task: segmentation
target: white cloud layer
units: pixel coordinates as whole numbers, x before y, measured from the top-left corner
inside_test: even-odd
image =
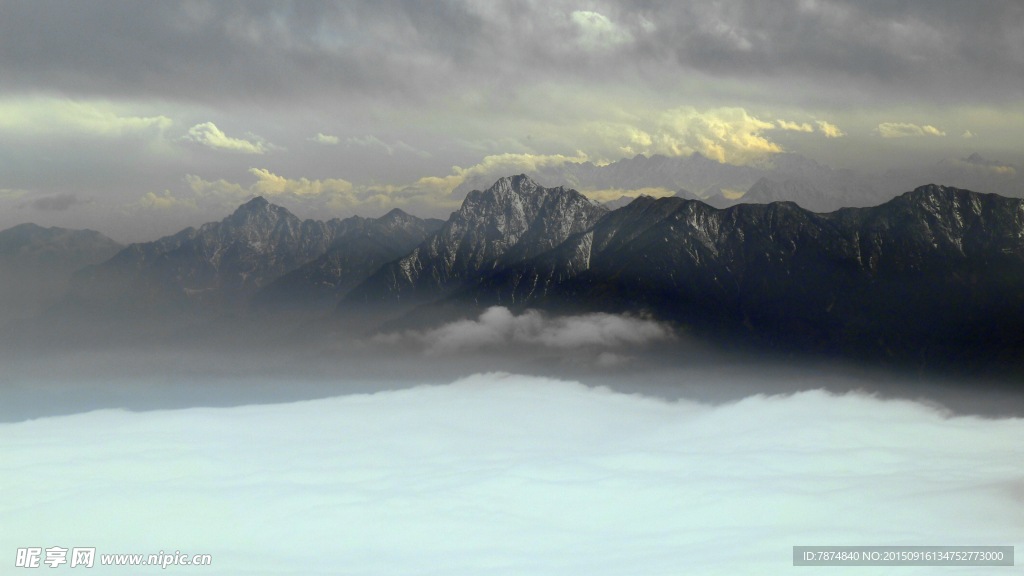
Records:
[[[677,108],[657,111],[633,117],[624,122],[596,121],[590,123],[588,129],[591,134],[618,148],[619,153],[629,156],[641,153],[648,155],[686,156],[696,152],[718,161],[734,164],[752,163],[770,154],[784,151],[782,147],[765,136],[762,132],[778,128],[775,124],[757,118],[741,107],[698,109],[690,105]]]
[[[810,391],[782,397],[757,396],[715,407],[683,401],[671,403],[548,379],[493,374],[473,376],[448,385],[276,405],[133,412],[110,410],[0,425],[0,516],[12,530],[0,531],[0,548],[12,555],[18,547],[95,546],[98,554],[175,552],[212,554],[212,564],[194,572],[212,576],[225,574],[556,575],[782,574],[792,572],[792,545],[1024,545],[1020,522],[1024,509],[1024,420],[951,417],[918,403]],[[947,574],[951,568],[900,568],[900,574]],[[95,566],[90,574],[123,574],[126,568]],[[992,568],[959,568],[957,575],[992,574]],[[839,568],[802,568],[801,574],[835,574]]]
[[[529,310],[517,316],[505,307],[496,306],[488,309],[475,320],[456,321],[425,332],[410,331],[400,335],[386,335],[379,338],[385,341],[411,340],[423,344],[428,355],[445,355],[470,350],[507,350],[509,346],[520,345],[566,350],[586,348],[625,348],[670,340],[674,338],[670,328],[656,321],[629,316],[598,313],[575,316],[546,317],[536,310]]]
[[[184,139],[196,142],[211,148],[249,154],[263,154],[270,150],[278,148],[250,134],[254,141],[229,137],[212,122],[207,122],[191,127]]]

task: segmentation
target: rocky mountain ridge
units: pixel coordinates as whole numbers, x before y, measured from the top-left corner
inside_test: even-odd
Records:
[[[402,258],[387,264],[349,293],[342,302],[349,306],[367,304],[414,304],[444,297],[479,276],[551,250],[572,235],[587,230],[609,212],[573,189],[541,187],[525,175],[501,178],[485,191],[475,190],[468,195],[459,210],[433,235]]]
[[[341,221],[329,248],[317,258],[281,276],[259,291],[254,300],[261,307],[278,310],[285,308],[307,308],[327,309],[337,304],[344,295],[387,263],[405,256],[428,237],[439,230],[445,222],[434,219],[422,220],[395,208],[382,217],[375,219],[353,217]]]
[[[348,314],[367,309],[385,310],[394,317],[415,308],[507,306],[514,309],[648,313],[712,337],[754,342],[761,346],[900,359],[1005,355],[1024,350],[1024,200],[935,185],[923,186],[877,206],[818,213],[792,202],[742,203],[720,209],[691,198],[639,196],[613,212],[566,187],[546,188],[523,175],[502,178],[485,190],[474,190],[447,222],[424,221],[396,210],[379,219],[301,221],[284,209],[256,198],[223,220],[152,242],[129,246],[105,263],[76,274],[77,296],[99,293],[113,306],[131,300],[232,310],[240,303],[315,305],[326,311],[341,299],[330,322],[345,324]]]
[[[366,219],[301,220],[282,207],[271,204],[260,196],[242,205],[231,215],[218,222],[207,223],[199,228],[190,228],[153,242],[133,244],[103,263],[80,271],[73,279],[72,296],[85,303],[115,305],[132,304],[155,308],[168,307],[187,307],[232,310],[244,306],[253,295],[286,273],[294,271],[326,253],[337,240],[367,230]],[[390,215],[392,220],[402,220],[403,213]]]
[[[820,215],[791,203],[741,204],[720,211],[696,200],[640,198],[549,252],[488,276],[456,297],[472,304],[563,309],[644,310],[710,331],[750,335],[764,342],[782,342],[842,352],[868,351],[898,354],[918,353],[922,348],[974,350],[967,341],[1003,348],[1018,346],[1024,327],[1024,201],[935,185],[921,187],[877,207],[844,209]]]

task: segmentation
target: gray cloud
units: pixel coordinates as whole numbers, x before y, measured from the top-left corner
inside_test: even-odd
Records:
[[[662,3],[596,0],[584,5],[556,0],[401,2],[204,3],[50,2],[0,2],[0,190],[31,190],[40,197],[73,190],[95,201],[89,209],[39,214],[51,224],[99,229],[121,238],[146,239],[223,216],[224,202],[180,212],[177,220],[122,219],[125,205],[190,198],[191,174],[205,181],[248,184],[253,167],[295,181],[351,183],[353,197],[308,207],[300,216],[377,215],[398,204],[423,216],[447,216],[458,198],[446,194],[495,158],[579,158],[597,163],[643,154],[686,155],[694,151],[732,163],[753,163],[779,150],[804,154],[833,167],[878,171],[966,156],[976,149],[994,159],[1020,164],[1019,130],[1024,125],[1022,8],[1008,1],[961,5],[916,0],[884,3],[838,0],[762,3],[747,1]],[[896,121],[935,128],[951,137],[879,138],[879,125]],[[490,179],[527,170],[518,167],[487,172]],[[13,214],[0,214],[0,228],[17,223]],[[55,219],[73,213],[76,222]]]
[[[246,3],[8,2],[0,9],[0,77],[7,90],[55,89],[84,95],[157,96],[199,101],[334,97],[344,93],[422,99],[470,84],[537,82],[554,77],[596,80],[636,75],[657,87],[666,75],[678,77],[695,70],[715,76],[772,81],[779,76],[811,78],[809,89],[842,81],[913,94],[942,85],[943,92],[926,94],[930,100],[963,96],[982,101],[1019,98],[1024,66],[1023,7],[1010,0],[966,4],[952,1],[914,0],[881,3],[862,0],[814,0],[768,3],[746,0],[723,3],[600,2],[584,10],[566,2],[538,3],[523,0],[498,3],[453,2],[358,2]]]
[[[86,203],[78,198],[75,194],[67,193],[38,198],[30,202],[19,205],[19,208],[28,208],[41,211],[65,211],[73,206]]]

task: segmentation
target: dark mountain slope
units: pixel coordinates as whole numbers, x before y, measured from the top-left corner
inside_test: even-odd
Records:
[[[877,207],[844,209],[820,215],[791,204],[739,205],[720,211],[699,202],[671,198],[637,201],[611,214],[589,231],[575,235],[554,250],[489,276],[457,297],[476,304],[649,311],[716,334],[742,335],[766,344],[858,354],[884,354],[902,358],[1019,351],[1024,325],[1024,201],[938,186],[924,186]]]
[[[324,308],[335,305],[346,293],[384,265],[406,255],[443,225],[443,221],[434,219],[423,220],[396,209],[378,219],[355,217],[343,220],[336,229],[334,242],[324,254],[273,281],[256,295],[254,300],[257,305],[270,309],[302,307]]]

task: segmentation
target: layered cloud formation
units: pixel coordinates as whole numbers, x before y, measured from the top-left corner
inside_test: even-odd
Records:
[[[792,545],[1024,545],[1019,525],[1024,508],[1024,421],[950,416],[929,406],[852,394],[836,396],[817,391],[772,397],[756,396],[722,406],[656,400],[550,379],[494,374],[469,377],[452,384],[289,404],[131,413],[113,410],[0,425],[0,516],[17,530],[0,532],[0,546],[12,553],[21,546],[95,546],[98,553],[211,553],[212,565],[195,570],[209,575],[242,573],[530,574],[777,574],[791,571]],[[907,573],[928,574],[950,569],[904,568]],[[959,574],[988,574],[991,568],[961,568]],[[835,568],[802,568],[810,574],[835,573]],[[96,567],[94,574],[121,573],[125,569]]]
[[[992,2],[982,10],[951,2],[923,0],[884,4],[836,0],[776,3],[684,1],[658,5],[615,0],[588,3],[457,0],[428,8],[401,0],[342,2],[319,0],[297,4],[225,4],[193,0],[153,4],[83,2],[59,9],[44,3],[14,3],[0,10],[0,190],[22,190],[34,198],[74,195],[91,200],[64,210],[0,210],[0,230],[29,218],[47,225],[96,228],[125,240],[144,240],[222,216],[225,205],[193,192],[194,179],[249,189],[253,167],[295,182],[351,182],[351,197],[337,190],[308,205],[303,217],[374,215],[395,206],[443,217],[459,202],[449,194],[476,174],[494,178],[525,171],[514,166],[572,157],[604,164],[637,154],[679,156],[696,153],[730,164],[756,166],[777,152],[797,153],[834,168],[886,172],[910,162],[931,164],[979,151],[996,160],[1020,165],[1019,134],[1024,127],[1020,88],[1023,14],[1012,2]],[[147,213],[160,213],[163,220],[144,221]]]
[[[985,98],[1017,92],[1022,74],[1020,24],[1024,16],[1014,2],[991,2],[981,11],[950,1],[920,0],[883,4],[836,0],[819,0],[773,4],[744,0],[722,4],[692,0],[656,5],[629,1],[573,2],[482,2],[463,0],[427,7],[400,0],[378,2],[308,2],[301,5],[222,4],[199,1],[141,6],[85,2],[71,9],[25,4],[8,5],[0,22],[0,84],[19,90],[43,87],[73,94],[157,95],[192,101],[326,99],[354,94],[413,99],[459,89],[480,80],[510,85],[527,71],[542,80],[567,76],[637,78],[636,71],[664,78],[697,73],[710,76],[783,78],[791,95],[860,85],[859,91],[891,90],[902,99],[928,89],[930,98]],[[97,38],[117,38],[117,42],[97,42]]]

